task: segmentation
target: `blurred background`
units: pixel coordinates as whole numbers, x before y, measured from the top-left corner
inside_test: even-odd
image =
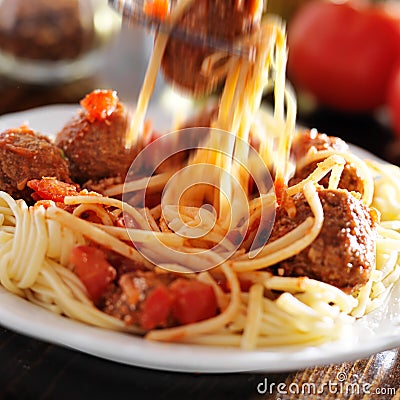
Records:
[[[287,23],[289,38],[289,67],[288,76],[298,95],[299,111],[298,115],[299,123],[342,138],[363,147],[392,162],[400,164],[400,134],[385,99],[381,99],[385,85],[392,86],[384,66],[395,64],[394,57],[397,50],[400,58],[400,14],[397,0],[385,2],[385,9],[372,17],[369,8],[382,7],[383,3],[364,0],[351,1],[351,10],[337,9],[339,24],[326,17],[326,12],[333,13],[326,6],[344,7],[328,0],[268,0],[268,12],[279,14]],[[140,27],[125,26],[119,17],[108,5],[106,0],[0,0],[0,115],[52,103],[78,103],[83,96],[95,88],[111,88],[117,90],[121,101],[134,104],[137,98],[153,43],[153,35]],[[354,90],[350,85],[362,75],[367,82],[366,91]],[[392,46],[381,50],[390,57],[384,57],[375,49],[381,45],[376,39],[384,37]],[[157,99],[168,89],[160,76],[154,93]],[[385,18],[397,24],[398,30],[389,28]],[[371,104],[356,103],[369,98],[378,99]],[[344,89],[335,84],[333,76],[345,84]],[[364,58],[369,56],[374,65],[370,68]],[[368,75],[369,71],[377,78],[374,84]],[[347,52],[345,57],[339,53],[343,50]],[[362,37],[360,44],[353,42]],[[400,82],[398,102],[400,108]],[[355,91],[360,96],[352,96]],[[336,88],[340,94],[333,93]]]

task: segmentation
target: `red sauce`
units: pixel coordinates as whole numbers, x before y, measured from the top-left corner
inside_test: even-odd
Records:
[[[116,91],[108,90],[95,90],[88,94],[85,98],[81,100],[80,105],[85,109],[87,118],[90,122],[106,120],[116,109],[119,100]]]
[[[277,200],[278,205],[280,205],[282,203],[287,186],[284,182],[283,179],[276,179],[274,183],[275,192]]]
[[[169,11],[169,1],[167,0],[149,0],[144,3],[143,10],[146,15],[162,20],[168,15]]]

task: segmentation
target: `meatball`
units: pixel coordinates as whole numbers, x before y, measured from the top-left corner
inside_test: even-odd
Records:
[[[64,182],[71,183],[70,173],[67,162],[63,157],[62,151],[57,147],[46,137],[37,133],[25,126],[18,128],[8,129],[0,134],[0,190],[7,192],[16,199],[23,199],[29,203],[33,201],[31,197],[32,190],[27,185],[28,180],[39,179],[43,177],[53,177]]]
[[[375,261],[376,223],[368,208],[346,190],[323,190],[318,192],[324,210],[324,222],[320,233],[313,243],[298,254],[277,264],[277,271],[283,271],[284,276],[307,276],[335,286],[347,292],[351,292],[366,284],[368,280]],[[300,193],[287,200],[291,209],[294,201],[296,212],[294,217],[288,214],[285,202],[278,208],[274,227],[269,241],[274,241],[292,230],[312,214],[311,210],[303,194]]]
[[[344,152],[348,151],[348,144],[338,137],[330,136],[320,133],[313,129],[313,130],[300,131],[294,139],[292,147],[292,152],[294,157],[298,160],[305,156],[310,149],[313,148],[317,151],[332,150],[340,152]]]
[[[90,180],[96,182],[105,178],[118,177],[124,178],[137,152],[134,148],[129,149],[125,148],[127,128],[129,130],[129,116],[125,107],[119,100],[114,91],[97,90],[87,95],[81,102],[83,108],[78,111],[77,115],[71,118],[57,135],[55,142],[64,152],[69,161],[72,178],[78,183],[83,184]]]
[[[347,152],[349,148],[346,142],[336,137],[318,133],[314,130],[302,132],[295,138],[292,148],[292,153],[297,161],[301,161],[303,157],[307,156],[308,151],[312,148],[319,152],[329,150],[339,152]],[[347,162],[346,161],[338,186],[340,188],[358,192],[363,194],[364,190],[363,180],[358,171],[351,163]],[[308,163],[298,170],[288,184],[293,185],[308,177],[317,167],[317,164],[324,160],[322,159]],[[327,174],[319,183],[325,187],[328,187],[330,174]]]
[[[354,191],[363,194],[364,192],[364,186],[362,178],[359,174],[357,169],[350,163],[346,162],[338,185],[339,188],[346,189],[349,191]],[[290,180],[290,185],[293,185],[301,181],[306,178],[317,168],[317,164],[323,160],[320,160],[306,165],[305,167],[296,172],[295,176]],[[319,183],[327,189],[329,182],[330,173],[323,177]]]
[[[249,35],[260,22],[262,11],[262,0],[196,0],[183,15],[177,25],[178,29],[197,33],[201,36],[222,40],[231,43],[245,35]],[[162,63],[162,69],[165,79],[172,82],[182,89],[195,95],[202,95],[212,92],[221,82],[225,77],[211,74],[206,76],[201,72],[203,61],[216,50],[200,45],[195,45],[181,39],[172,37],[167,44]]]

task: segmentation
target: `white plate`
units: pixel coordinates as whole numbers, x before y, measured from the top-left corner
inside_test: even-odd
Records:
[[[362,358],[374,353],[400,346],[400,284],[393,291],[386,307],[358,321],[347,336],[338,342],[327,343],[321,346],[299,347],[281,347],[263,350],[250,351],[228,348],[220,348],[151,342],[135,336],[92,327],[52,313],[15,296],[0,288],[0,324],[19,333],[78,350],[96,356],[126,364],[164,370],[187,372],[220,373],[252,371],[275,372],[294,370],[322,364],[335,363]],[[0,118],[0,130],[28,123],[34,129],[43,133],[54,134],[75,111],[78,106],[50,106],[4,116]],[[375,157],[363,150],[361,156]],[[362,151],[355,147],[354,152]]]

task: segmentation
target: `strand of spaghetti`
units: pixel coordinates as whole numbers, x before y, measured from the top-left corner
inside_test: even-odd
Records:
[[[141,214],[139,210],[126,203],[116,199],[100,196],[66,196],[64,199],[64,203],[68,205],[87,204],[101,204],[107,206],[114,207],[120,209],[129,214],[142,229],[146,230],[150,230],[149,225],[145,217]]]
[[[329,190],[336,190],[338,187],[344,168],[344,164],[339,163],[334,165],[331,171],[331,174],[329,178],[328,187]]]
[[[159,174],[149,177],[147,177],[111,186],[106,188],[102,193],[105,196],[113,197],[122,194],[122,193],[133,192],[144,190],[149,193],[157,192],[163,188],[173,174],[173,172],[163,173]]]
[[[238,60],[237,63],[240,69],[238,79],[234,82],[234,86],[231,91],[234,93],[233,98],[227,98],[230,102],[227,117],[231,121],[229,127],[231,132],[236,136],[246,142],[248,142],[250,128],[256,112],[260,105],[264,88],[267,81],[260,81],[260,77],[265,77],[269,68],[270,53],[274,48],[275,37],[269,24],[265,23],[261,27],[262,32],[266,31],[268,40],[264,41],[261,39],[262,35],[254,34],[254,42],[256,42],[257,52],[256,60],[252,64]],[[248,146],[244,146],[244,142],[240,141],[236,141],[233,155],[233,159],[246,166],[248,159]],[[247,191],[247,174],[243,174],[243,170],[239,166],[234,172],[235,176],[241,184],[243,190]],[[225,130],[224,121],[217,120],[216,126]],[[227,87],[232,84],[227,78]],[[220,110],[224,109],[222,102]],[[229,173],[233,166],[230,165]]]
[[[396,265],[391,272],[387,275],[385,277],[382,281],[385,287],[388,287],[396,282],[397,282],[400,277],[400,265],[398,264],[396,264]]]
[[[42,207],[29,208],[29,212],[31,219],[31,228],[29,232],[29,237],[28,244],[24,252],[28,257],[20,267],[20,276],[16,278],[19,280],[18,286],[23,289],[31,286],[35,281],[42,267],[42,264],[44,260],[47,248],[48,237],[45,218],[45,209]]]
[[[274,118],[280,120],[284,120],[284,130],[278,140],[278,146],[275,183],[282,184],[286,185],[289,177],[288,174],[288,169],[291,145],[295,130],[296,108],[296,102],[292,93],[285,90],[286,83],[286,79],[285,75],[287,59],[286,40],[283,29],[280,29],[277,33],[275,60],[276,65],[275,72],[276,73],[275,80],[274,94],[275,98],[274,111],[275,111]],[[284,108],[285,98],[287,99],[286,106],[286,119],[284,116]]]
[[[183,246],[186,239],[182,237],[171,232],[164,232],[146,231],[138,229],[110,226],[106,226],[99,224],[93,224],[98,228],[106,232],[119,240],[128,241],[133,240],[131,241],[142,243],[157,241],[169,246]]]
[[[160,229],[158,225],[153,216],[147,207],[145,207],[144,210],[144,214],[147,221],[152,231],[156,232],[160,232]]]
[[[63,313],[70,317],[92,325],[120,330],[127,330],[124,322],[100,311],[92,305],[83,304],[72,297],[72,291],[64,284],[55,271],[46,264],[45,264],[41,272],[44,278],[56,294],[54,300],[58,306],[62,309]],[[137,330],[137,334],[141,332],[141,330]]]
[[[357,304],[357,300],[350,295],[348,295],[336,287],[323,282],[306,277],[299,277],[297,278],[273,276],[265,280],[264,284],[267,289],[276,290],[293,293],[302,292],[319,292],[323,293],[323,297],[328,302],[333,302],[339,306],[346,313],[350,312]]]
[[[0,246],[3,244],[8,243],[13,237],[15,233],[15,230],[11,231],[6,231],[3,229],[1,229],[0,232]]]
[[[381,224],[377,226],[377,230],[379,235],[385,238],[396,239],[400,240],[400,232],[398,232],[392,229],[388,229],[383,226]]]
[[[321,294],[322,293],[303,292],[305,293],[296,293],[295,297],[318,312],[321,316],[326,316],[333,319],[337,318],[341,312],[340,307],[334,304],[327,303]]]
[[[312,319],[306,318],[300,313],[297,318],[303,319],[308,328],[306,331],[301,331],[285,325],[277,326],[272,326],[268,323],[264,321],[261,323],[259,339],[266,336],[279,336],[282,334],[289,334],[301,336],[315,332],[327,338],[337,336],[337,332],[331,332],[336,330],[340,331],[354,321],[354,318],[346,321],[342,320],[341,316],[333,318],[325,315],[321,315],[317,318]]]
[[[161,204],[159,204],[154,207],[150,209],[150,213],[151,213],[154,219],[159,219],[161,217],[162,213],[162,211]]]
[[[230,302],[227,308],[221,312],[218,316],[211,318],[207,320],[179,327],[159,330],[150,331],[146,336],[146,339],[164,341],[180,341],[186,338],[205,334],[219,329],[223,327],[234,319],[239,309],[241,301],[240,296],[240,286],[236,275],[232,270],[230,265],[224,262],[220,267],[226,277],[230,290]]]
[[[238,127],[235,126],[234,130],[240,140],[236,142],[234,153],[234,160],[237,161],[237,169],[234,174],[240,183],[242,188],[247,192],[248,186],[248,174],[244,172],[244,166],[249,165],[249,148],[248,144],[250,135],[250,130],[256,115],[257,111],[260,107],[265,87],[268,85],[271,54],[273,52],[276,34],[269,24],[263,24],[261,27],[262,34],[257,34],[257,56],[255,62],[251,64],[245,63],[242,68],[244,77],[238,83],[237,94],[240,95],[236,111],[238,123]],[[269,40],[261,40],[266,36]]]
[[[137,143],[142,133],[145,117],[150,98],[153,92],[158,73],[169,37],[169,35],[158,31],[157,35],[152,53],[145,76],[144,80],[138,99],[137,106],[134,112],[126,140],[126,147],[131,148],[136,143]],[[176,5],[171,12],[165,19],[165,22],[173,26],[179,19],[187,8],[192,4],[194,0],[181,0]]]
[[[243,79],[243,89],[239,93],[241,94],[239,106],[242,116],[240,119],[240,126],[238,132],[238,137],[248,143],[251,124],[255,120],[255,116],[260,107],[263,94],[265,89],[269,84],[269,74],[271,63],[272,54],[275,48],[277,32],[276,26],[268,22],[261,24],[260,32],[256,32],[254,41],[257,42],[257,56],[255,62],[251,64],[246,64],[248,70],[246,80]],[[240,161],[244,162],[246,160],[239,157]]]
[[[0,282],[3,287],[9,291],[21,297],[24,295],[23,290],[21,290],[13,280],[12,276],[9,272],[9,266],[12,262],[12,257],[13,253],[12,251],[13,245],[13,241],[11,241],[1,248],[2,255],[0,259]]]
[[[203,61],[201,65],[200,73],[205,76],[211,76],[215,79],[218,80],[222,78],[228,74],[229,66],[229,58],[225,52],[216,52],[206,57]],[[226,61],[223,64],[222,61]]]
[[[39,272],[44,256],[47,245],[47,235],[44,218],[44,209],[40,207],[29,209],[23,200],[16,202],[12,197],[1,191],[0,196],[5,201],[16,218],[16,228],[12,241],[12,245],[7,246],[7,251],[2,258],[1,268],[2,282],[5,286],[9,288],[15,293],[19,295],[23,294],[20,289],[28,288],[35,280]]]
[[[294,316],[289,314],[277,305],[276,300],[272,300],[264,297],[263,302],[264,309],[263,318],[263,322],[274,325],[279,326],[283,325],[291,329],[292,332],[296,332],[304,334],[310,331],[310,321],[300,317],[301,316]]]
[[[367,305],[365,312],[365,314],[367,314],[381,307],[382,305],[387,304],[387,301],[390,295],[394,285],[390,285],[383,294],[371,300]]]
[[[276,301],[276,304],[285,312],[293,316],[297,316],[297,317],[301,315],[301,318],[306,319],[316,320],[320,319],[319,313],[311,307],[298,300],[295,296],[288,292],[285,292],[280,295]]]
[[[363,181],[363,188],[362,199],[364,203],[368,206],[372,203],[374,192],[374,183],[373,178],[366,163],[363,160],[352,153],[348,152],[343,152],[332,150],[324,150],[316,152],[308,153],[300,160],[296,164],[297,169],[300,169],[306,165],[316,161],[322,160],[334,155],[341,157],[347,162],[355,167],[358,173],[360,174]]]
[[[84,303],[89,304],[94,304],[89,298],[86,287],[76,274],[69,269],[55,261],[50,259],[46,259],[48,263],[60,277],[70,289],[74,296],[76,298]]]
[[[41,293],[35,292],[34,292],[30,289],[26,289],[25,288],[23,297],[34,304],[44,308],[52,312],[60,315],[62,314],[62,310],[61,309],[58,305],[53,302],[53,297],[51,296],[47,296],[46,294],[42,295]]]
[[[371,276],[367,283],[361,288],[359,289],[357,297],[358,303],[358,305],[351,311],[351,315],[357,318],[359,318],[365,315],[366,309],[370,300],[372,296],[373,277],[372,279],[373,272],[372,274],[371,272]]]
[[[0,214],[4,216],[7,215],[9,216],[13,216],[14,215],[12,211],[9,207],[4,206],[0,206]]]
[[[312,182],[318,182],[326,175],[337,165],[344,165],[345,161],[342,157],[335,155],[331,155],[319,163],[318,163],[316,168],[310,175],[300,182],[295,185],[291,186],[287,189],[287,195],[292,196],[297,193],[301,191],[307,183]]]
[[[252,214],[253,214],[258,210],[262,209],[264,207],[272,206],[276,207],[276,197],[274,191],[271,190],[267,193],[261,194],[260,196],[253,199],[249,201],[249,211],[250,209]]]
[[[393,286],[391,285],[390,284],[387,288],[382,282],[374,282],[372,286],[371,292],[370,295],[370,300],[369,304],[374,300],[376,299],[380,299],[384,297],[387,290]],[[366,314],[368,306],[368,304],[365,311]]]
[[[377,248],[379,249],[382,247],[388,250],[400,251],[400,240],[396,239],[382,238],[378,237],[376,244]]]
[[[218,204],[218,217],[220,221],[220,225],[227,229],[229,225],[229,217],[231,213],[229,209],[232,199],[232,182],[231,178],[232,160],[236,138],[236,134],[232,129],[232,125],[234,121],[234,117],[235,106],[233,103],[237,98],[236,94],[238,80],[241,75],[241,67],[242,61],[234,59],[227,77],[223,93],[221,97],[221,102],[217,119],[213,127],[221,130],[228,131],[232,135],[224,135],[219,138],[218,146],[219,150],[216,155],[215,165],[227,173],[220,174],[220,191],[214,191],[214,204]]]
[[[286,82],[286,78],[285,74],[287,61],[286,38],[282,34],[282,30],[277,30],[275,58],[274,59],[275,68],[274,93],[275,100],[274,103],[274,118],[278,120],[284,120],[284,93]]]
[[[313,242],[319,234],[323,224],[324,216],[322,205],[317,192],[313,184],[308,182],[303,189],[304,194],[314,216],[314,223],[310,230],[306,232],[304,237],[294,242],[288,242],[286,247],[277,252],[263,256],[258,256],[251,260],[234,261],[233,267],[235,271],[240,272],[249,271],[268,267],[297,254],[303,250]]]
[[[248,104],[244,102],[244,98],[249,86],[249,80],[251,81],[252,72],[255,66],[255,64],[242,59],[236,61],[239,67],[239,76],[235,86],[235,90],[233,99],[230,108],[230,112],[228,116],[229,120],[229,131],[236,137],[241,138],[240,128],[244,119],[245,119],[246,115],[245,109]]]
[[[265,256],[271,254],[273,254],[286,247],[288,242],[292,243],[302,239],[306,233],[310,231],[314,223],[314,219],[312,217],[308,217],[307,219],[300,224],[295,228],[285,235],[265,245],[262,250],[257,253],[259,257]],[[249,252],[234,258],[234,261],[244,261],[249,259]]]
[[[191,218],[192,219],[199,220],[200,216],[203,221],[206,217],[210,223],[214,223],[213,217],[213,213],[209,212],[205,209],[199,208],[200,207],[184,206],[179,206],[179,215],[181,216],[185,216],[185,215]],[[213,230],[217,233],[223,236],[226,232],[222,227],[217,224],[219,223],[215,223],[213,227]],[[164,215],[167,210],[168,210],[168,206],[165,206],[163,209]]]
[[[197,279],[202,282],[208,284],[212,286],[217,300],[218,308],[221,310],[225,310],[227,307],[229,303],[228,295],[224,292],[209,272],[200,272],[202,273],[198,274]]]
[[[320,344],[326,341],[326,336],[317,332],[300,335],[301,334],[292,334],[275,336],[265,337],[258,337],[258,347],[269,347],[293,345],[305,345],[309,344],[316,345]],[[242,339],[241,335],[235,335],[227,333],[225,334],[211,334],[185,339],[182,342],[194,344],[212,346],[223,346],[240,347]],[[330,333],[333,335],[332,328]]]
[[[233,97],[228,98],[230,105],[226,114],[230,121],[230,131],[236,136],[248,143],[250,128],[256,112],[260,105],[264,88],[267,80],[260,81],[260,77],[267,77],[269,68],[270,53],[273,49],[273,45],[275,38],[270,25],[267,23],[261,25],[261,30],[269,33],[266,41],[260,40],[260,37],[256,37],[254,41],[257,42],[257,55],[255,63],[251,64],[240,61],[236,61],[240,71],[234,75],[237,79],[233,82],[229,81],[230,73],[225,86],[232,89],[227,93],[234,93]],[[248,159],[248,147],[241,141],[236,141],[233,151],[233,159],[239,163],[232,171],[232,158],[229,165],[223,165],[223,167],[233,174],[240,183],[243,190],[247,193],[248,183],[248,176],[240,165],[247,165]],[[220,191],[220,215],[230,215],[224,211],[227,207],[224,202],[225,197],[221,197],[222,193]],[[224,129],[224,120],[218,119],[216,123],[217,127]],[[228,182],[221,182],[221,187],[224,188],[228,186]],[[227,218],[225,218],[222,225],[227,226]],[[224,110],[222,102],[220,110]]]
[[[232,119],[230,119],[231,115],[233,111],[232,105],[235,97],[236,87],[240,74],[240,67],[241,63],[235,58],[231,58],[230,67],[226,80],[223,91],[221,96],[219,109],[217,118],[212,127],[213,128],[224,130],[230,132],[231,130]],[[222,149],[221,148],[222,152],[226,149]],[[229,151],[226,153],[229,154]]]
[[[102,230],[98,228],[89,222],[76,217],[62,209],[55,207],[49,207],[46,211],[46,217],[52,220],[55,220],[64,226],[77,232],[83,235],[92,241],[112,250],[140,264],[152,269],[151,264],[140,255],[134,248],[119,240]]]
[[[398,186],[398,182],[400,179],[400,170],[397,166],[375,162],[370,160],[366,161],[366,162],[371,172],[376,174],[375,185],[375,191],[372,206],[376,208],[380,211],[382,221],[391,221],[400,219],[400,191]],[[400,224],[397,222],[390,222],[394,229],[399,229],[395,227]]]
[[[13,243],[11,263],[8,268],[9,273],[13,280],[18,276],[20,266],[25,254],[24,249],[26,245],[27,232],[29,231],[29,222],[30,216],[28,212],[28,208],[25,202],[21,202],[17,203],[10,196],[10,200],[9,204],[11,209],[12,207],[16,221],[16,225],[15,240],[13,240]]]
[[[77,217],[81,217],[81,216],[89,211],[95,214],[100,220],[102,224],[106,226],[110,226],[114,224],[109,214],[104,208],[99,205],[93,204],[81,204],[73,210],[72,214],[76,216]]]
[[[5,215],[4,217],[4,221],[3,224],[7,226],[12,225],[10,226],[15,226],[16,220],[14,216]]]
[[[246,350],[251,350],[257,347],[257,342],[261,323],[263,306],[262,303],[264,287],[259,283],[252,285],[249,291],[249,297],[247,309],[247,313],[245,326],[244,331],[242,337],[241,347]]]
[[[72,228],[68,229],[61,224],[57,221],[46,219],[48,232],[48,236],[52,239],[48,241],[48,245],[46,253],[47,257],[57,260],[60,264],[65,266],[69,265],[70,258],[72,249],[77,246],[86,244],[88,242],[81,233],[77,232]]]

